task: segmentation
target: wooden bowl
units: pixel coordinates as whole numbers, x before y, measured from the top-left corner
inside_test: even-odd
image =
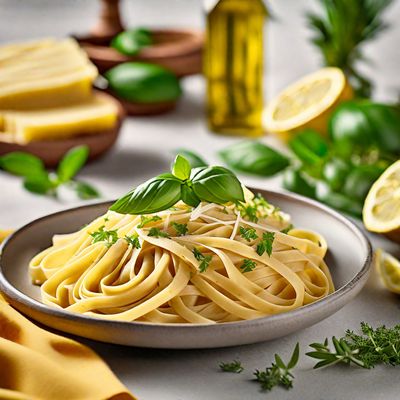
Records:
[[[202,54],[204,43],[204,37],[202,32],[197,30],[184,30],[160,29],[152,31],[155,44],[141,50],[139,54],[135,56],[125,56],[109,46],[112,37],[100,37],[96,36],[76,37],[82,47],[87,53],[90,59],[97,67],[101,73],[123,62],[136,61],[141,61],[154,63],[165,67],[171,70],[179,77],[202,73]]]
[[[113,97],[103,92],[102,96],[107,96],[118,105],[118,120],[114,128],[100,132],[96,134],[87,134],[66,139],[58,140],[34,141],[26,144],[22,144],[0,141],[0,156],[10,152],[19,151],[31,153],[42,159],[46,167],[55,167],[67,151],[76,146],[85,145],[89,146],[89,160],[94,160],[106,153],[113,145],[118,137],[121,125],[125,115],[125,111],[119,102]]]

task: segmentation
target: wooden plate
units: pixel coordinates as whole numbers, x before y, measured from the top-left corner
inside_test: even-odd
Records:
[[[44,164],[48,167],[55,167],[67,151],[72,148],[79,145],[88,145],[90,150],[89,156],[89,160],[93,160],[99,157],[108,151],[113,145],[118,137],[121,125],[125,115],[125,111],[119,102],[112,96],[108,94],[102,93],[102,96],[106,96],[116,103],[118,110],[118,120],[114,128],[100,132],[96,134],[87,134],[74,137],[68,139],[56,140],[36,141],[25,144],[20,144],[0,141],[0,156],[10,152],[19,151],[27,152],[35,155],[43,160]]]
[[[110,41],[113,37],[100,37],[96,36],[76,37],[82,47],[87,53],[92,62],[96,65],[101,73],[123,62],[138,61],[152,62],[170,69],[179,77],[202,73],[202,54],[204,43],[204,37],[202,32],[197,30],[184,30],[160,29],[152,31],[155,44],[142,50],[137,56],[125,56],[109,46]]]

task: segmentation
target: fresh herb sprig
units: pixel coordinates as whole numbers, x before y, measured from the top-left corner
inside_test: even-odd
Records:
[[[237,177],[229,170],[223,167],[216,166],[210,167],[205,166],[192,169],[188,160],[179,154],[175,159],[171,173],[162,174],[147,181],[116,201],[109,209],[124,214],[149,214],[164,210],[171,207],[180,200],[191,206],[196,206],[202,201],[223,204],[229,202],[244,202],[244,196],[242,187]]]
[[[117,242],[118,238],[118,234],[116,230],[106,230],[104,225],[97,230],[89,234],[92,236],[92,243],[103,242],[105,242],[106,246],[109,247]]]
[[[183,236],[187,234],[188,230],[187,224],[182,224],[174,222],[172,222],[172,226],[176,231],[178,235]]]
[[[250,242],[250,241],[258,239],[258,236],[255,229],[253,228],[246,228],[242,226],[240,226],[239,231],[241,237],[247,241]]]
[[[261,389],[264,391],[268,391],[272,390],[276,386],[281,386],[287,389],[291,389],[293,386],[293,381],[294,377],[291,371],[297,364],[299,357],[299,343],[297,343],[288,364],[285,364],[282,359],[278,354],[275,354],[275,363],[272,363],[271,367],[266,368],[264,371],[256,370],[254,373],[256,381],[260,383]]]
[[[130,235],[132,236],[125,235],[124,239],[126,240],[128,244],[132,245],[133,248],[140,249],[141,247],[138,235],[136,234]]]
[[[261,256],[262,255],[266,252],[271,257],[273,244],[275,237],[275,233],[273,232],[263,232],[263,235],[261,240],[258,244],[256,250],[257,254]]]
[[[334,351],[329,348],[327,339],[322,343],[314,343],[309,346],[315,350],[307,353],[310,357],[321,360],[313,368],[317,368],[330,366],[338,363],[353,364],[365,368],[372,368],[379,364],[396,365],[400,365],[400,325],[397,325],[392,328],[388,328],[381,326],[375,329],[369,323],[361,322],[361,335],[347,329],[345,337],[337,339],[333,336],[332,340],[334,347]]]
[[[219,365],[219,367],[223,372],[240,373],[244,370],[244,368],[239,360],[233,360],[233,361],[228,363],[222,362]]]
[[[240,268],[243,273],[248,272],[249,272],[253,271],[256,267],[256,262],[253,261],[249,259],[244,259],[242,264],[240,267]]]
[[[212,256],[210,255],[205,256],[201,251],[196,248],[194,248],[193,251],[193,253],[197,261],[198,260],[200,262],[199,265],[199,271],[202,273],[206,271],[212,259]]]
[[[43,161],[39,158],[29,153],[21,152],[12,152],[0,157],[0,168],[6,171],[24,178],[23,185],[26,190],[36,194],[57,196],[58,190],[61,186],[65,186],[75,191],[79,198],[84,199],[88,199],[100,197],[99,192],[92,186],[85,182],[76,180],[75,177],[87,161],[90,149],[86,146],[77,146],[68,151],[60,161],[56,170],[54,173],[48,172],[45,168]]]
[[[155,227],[151,227],[148,233],[148,236],[159,238],[159,237],[164,238],[170,238],[170,235],[166,232],[165,232],[160,229]]]

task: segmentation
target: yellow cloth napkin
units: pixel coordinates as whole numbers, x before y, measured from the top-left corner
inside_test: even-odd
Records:
[[[136,399],[117,378],[102,360],[89,348],[77,342],[43,330],[32,323],[7,304],[0,294],[0,399],[39,400],[132,400]]]

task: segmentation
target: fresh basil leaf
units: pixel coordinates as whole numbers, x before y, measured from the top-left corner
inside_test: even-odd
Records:
[[[181,197],[181,182],[171,174],[164,174],[154,178],[150,179],[125,195],[115,202],[109,209],[122,214],[146,214],[153,213],[164,210],[174,205]]]
[[[188,179],[190,177],[191,167],[188,160],[182,156],[178,154],[175,159],[172,168],[172,174],[179,179],[183,181]]]
[[[251,141],[245,141],[243,142],[236,143],[220,151],[219,155],[224,162],[230,167],[236,170],[247,173],[262,176],[271,176],[285,169],[289,164],[289,160],[283,155],[271,148],[259,142]]]
[[[78,172],[83,166],[87,160],[89,153],[89,149],[87,145],[83,145],[72,148],[68,151],[61,160],[58,166],[57,171],[57,175],[60,182],[66,182],[71,180]]]
[[[12,152],[0,157],[0,167],[6,171],[16,175],[27,177],[31,177],[37,175],[41,175],[46,172],[43,163],[41,159],[31,154],[22,152]]]
[[[244,196],[242,187],[237,177],[229,170],[223,167],[215,166],[211,167],[203,167],[192,170],[191,180],[194,193],[195,193],[198,198],[204,201],[218,203],[216,204],[221,204],[232,201],[244,201]]]
[[[195,153],[191,151],[186,149],[181,148],[176,151],[177,154],[181,155],[187,159],[189,161],[191,168],[196,168],[205,166],[209,166],[208,165],[200,156]]]
[[[79,198],[85,200],[89,199],[98,198],[100,197],[100,193],[91,185],[85,182],[79,181],[75,181],[74,184],[74,189],[76,192]]]
[[[297,134],[294,138],[290,140],[288,144],[290,148],[296,155],[300,160],[307,164],[312,165],[321,162],[322,158],[328,154],[328,143],[322,138],[320,134],[313,130],[309,129],[301,132]]]
[[[200,203],[200,199],[197,197],[192,188],[186,185],[182,185],[181,188],[181,197],[182,201],[188,205],[195,207]]]
[[[27,177],[25,180],[23,184],[25,189],[31,192],[38,194],[46,194],[55,188],[54,187],[54,186],[47,174],[40,174],[35,176]]]

